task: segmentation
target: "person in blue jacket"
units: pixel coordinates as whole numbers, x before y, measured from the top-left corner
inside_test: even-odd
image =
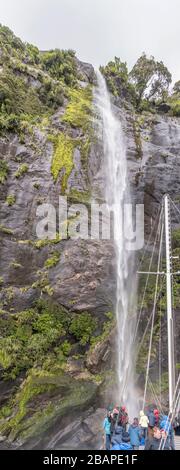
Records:
[[[123,426],[122,428],[121,421],[118,421],[118,422],[115,426],[111,441],[112,443],[112,445],[119,444],[122,442]]]
[[[139,449],[141,437],[141,430],[139,426],[139,423],[138,418],[134,418],[134,420],[132,424],[130,426],[128,431],[129,433],[130,438],[130,442],[134,450],[135,449]]]
[[[106,450],[110,450],[111,444],[111,413],[112,412],[108,411],[107,416],[105,419],[103,424],[103,428],[105,433],[105,444]]]
[[[150,409],[150,410],[147,415],[149,420],[149,426],[152,430],[154,428],[155,424],[155,420],[154,409]]]
[[[163,415],[160,421],[160,427],[161,431],[163,429],[167,434],[167,438],[169,445],[171,449],[171,450],[175,450],[174,432],[174,430],[171,423],[172,414],[168,415],[170,416],[164,415]]]

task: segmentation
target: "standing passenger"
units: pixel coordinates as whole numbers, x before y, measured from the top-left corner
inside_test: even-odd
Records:
[[[133,448],[134,449],[138,450],[140,445],[141,433],[139,425],[138,418],[134,418],[133,424],[131,426],[130,424],[129,430],[130,442]]]
[[[109,412],[108,411],[107,416],[104,421],[103,428],[105,432],[105,444],[106,450],[110,450],[111,442],[111,413]]]
[[[139,424],[141,427],[143,434],[144,439],[146,440],[147,436],[148,425],[149,421],[148,417],[146,416],[143,410],[141,410],[140,413],[140,417]]]

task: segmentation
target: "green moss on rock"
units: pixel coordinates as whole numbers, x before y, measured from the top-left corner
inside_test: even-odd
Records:
[[[25,164],[20,165],[18,169],[15,174],[15,177],[18,178],[22,177],[23,175],[27,173],[28,169],[28,165],[24,163]]]
[[[4,184],[8,176],[9,168],[7,162],[3,160],[0,160],[0,184]]]
[[[57,265],[59,261],[60,257],[60,253],[57,251],[55,251],[51,257],[46,260],[45,264],[45,268],[49,269]]]
[[[13,230],[12,230],[9,228],[2,225],[0,225],[0,233],[6,234],[9,235],[13,235]]]
[[[85,191],[79,191],[76,189],[72,188],[68,195],[69,200],[72,202],[84,203],[85,204],[90,203],[91,199],[91,194],[89,190]]]
[[[90,85],[85,88],[72,89],[68,92],[68,96],[70,100],[68,104],[64,115],[62,120],[67,123],[71,126],[77,128],[82,128],[85,133],[88,130],[91,122],[92,112],[92,88]]]
[[[32,369],[27,378],[23,383],[20,391],[18,391],[12,403],[3,408],[1,412],[1,416],[5,415],[9,415],[9,419],[3,419],[0,425],[0,429],[3,434],[8,435],[8,440],[13,441],[18,437],[24,441],[30,437],[41,436],[49,427],[54,421],[66,415],[70,406],[72,413],[78,408],[82,410],[92,403],[97,393],[97,386],[93,381],[81,380],[77,380],[62,372],[56,373],[48,372],[44,370],[38,370]],[[35,398],[40,401],[38,408],[34,406]],[[55,392],[57,397],[54,401],[51,397],[52,392]],[[44,399],[44,395],[50,399]]]
[[[60,172],[63,171],[63,173],[61,181],[61,185],[62,193],[64,193],[67,187],[67,182],[70,175],[72,171],[74,165],[73,161],[73,157],[75,145],[74,141],[70,137],[65,135],[64,133],[60,133],[57,137],[54,138],[54,152],[52,160],[51,168],[51,172],[54,180],[56,182],[58,178]]]
[[[8,195],[6,199],[6,204],[7,202],[8,206],[13,206],[15,203],[16,199],[15,195]]]

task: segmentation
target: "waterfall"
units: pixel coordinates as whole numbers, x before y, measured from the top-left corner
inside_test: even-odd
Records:
[[[136,318],[136,308],[134,302],[135,293],[136,289],[133,274],[133,252],[127,250],[126,241],[122,224],[122,211],[127,200],[130,204],[130,193],[128,187],[128,175],[127,170],[126,147],[121,121],[114,113],[109,94],[105,80],[98,70],[97,75],[98,85],[95,92],[95,104],[97,109],[99,134],[102,140],[103,156],[103,162],[105,170],[105,193],[104,195],[109,211],[113,209],[114,225],[114,241],[116,257],[116,277],[117,281],[116,294],[117,339],[117,374],[118,378],[117,403],[126,405],[131,416],[137,411],[136,393],[134,383],[134,365],[133,334]],[[126,211],[126,226],[132,227],[132,219],[130,211]]]

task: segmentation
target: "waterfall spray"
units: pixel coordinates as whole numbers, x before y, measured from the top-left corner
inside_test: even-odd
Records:
[[[135,327],[136,315],[136,308],[134,301],[136,287],[133,277],[133,261],[134,257],[132,251],[127,251],[124,231],[122,225],[122,214],[124,210],[125,201],[130,202],[130,195],[128,187],[128,180],[125,139],[123,133],[121,122],[114,113],[109,94],[105,80],[98,70],[97,75],[98,85],[95,92],[95,102],[99,117],[98,121],[100,134],[103,142],[103,148],[105,172],[105,199],[110,212],[113,208],[114,218],[114,240],[116,255],[116,277],[117,281],[116,296],[117,338],[117,373],[118,379],[117,402],[121,404],[127,405],[131,417],[137,409],[136,393],[134,383],[134,362],[133,339],[133,332]],[[132,219],[126,211],[126,225],[132,226]]]

